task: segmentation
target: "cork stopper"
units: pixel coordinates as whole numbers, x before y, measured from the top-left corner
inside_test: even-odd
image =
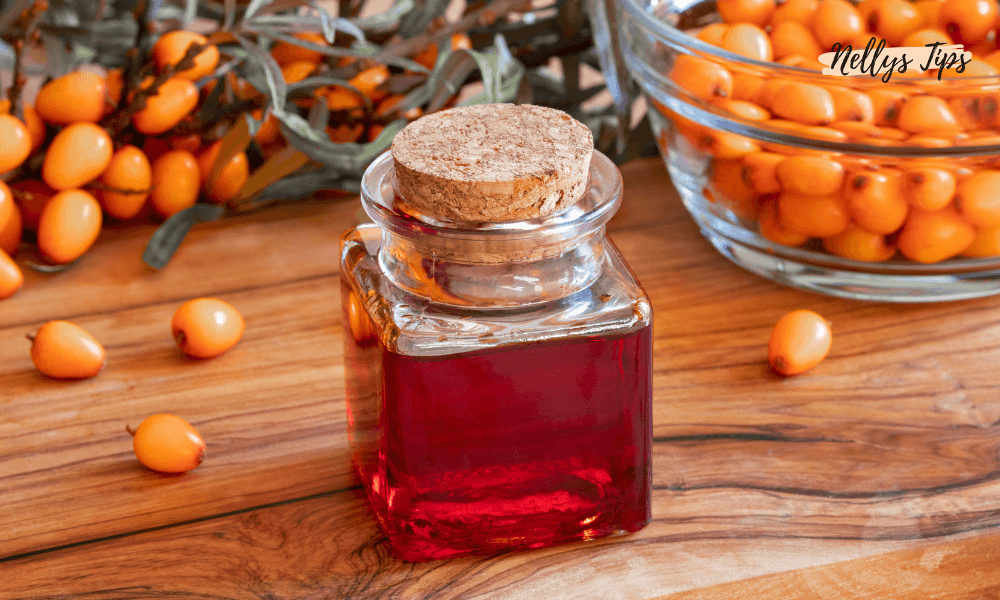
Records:
[[[422,213],[440,220],[475,222],[500,222],[531,219],[552,214],[576,203],[586,191],[593,147],[593,135],[586,126],[560,110],[530,105],[488,104],[456,108],[428,115],[410,124],[395,137],[391,149],[396,171],[397,189],[407,202]]]

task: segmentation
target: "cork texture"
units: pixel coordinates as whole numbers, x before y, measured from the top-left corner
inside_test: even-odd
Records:
[[[395,137],[392,148],[399,194],[418,211],[437,219],[471,222],[502,222],[536,218],[557,212],[577,202],[586,191],[593,146],[593,135],[586,126],[560,110],[530,105],[488,104],[456,108],[428,115],[410,124]]]

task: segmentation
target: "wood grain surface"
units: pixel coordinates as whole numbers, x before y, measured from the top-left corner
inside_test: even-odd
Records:
[[[701,238],[656,159],[625,165],[626,202],[609,229],[652,298],[655,312],[653,523],[636,535],[520,553],[415,565],[392,559],[369,513],[349,464],[343,397],[336,245],[358,211],[356,200],[298,205],[195,229],[166,270],[153,273],[139,259],[152,227],[114,228],[72,271],[54,276],[29,275],[24,289],[0,308],[0,598],[536,598],[653,598],[683,592],[685,598],[851,597],[838,582],[887,592],[863,597],[995,597],[1000,517],[1000,402],[996,365],[1000,356],[1000,298],[939,305],[897,306],[832,299],[781,287],[733,267]],[[109,365],[97,378],[80,382],[53,382],[33,371],[24,335],[53,318],[69,318],[89,331],[108,348]],[[200,468],[181,476],[157,475],[137,465],[124,426],[155,412],[173,412],[191,421],[208,442],[208,457]],[[234,303],[247,320],[246,336],[233,350],[215,360],[191,361],[180,356],[169,334],[169,319],[181,301],[208,294]],[[828,360],[806,375],[784,380],[767,372],[766,343],[772,324],[795,307],[815,309],[833,322],[834,344]]]

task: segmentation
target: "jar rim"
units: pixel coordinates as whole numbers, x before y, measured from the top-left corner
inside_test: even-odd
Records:
[[[422,235],[460,240],[474,240],[509,241],[535,239],[544,239],[546,244],[602,227],[616,213],[622,202],[622,178],[615,164],[601,152],[594,149],[591,160],[587,187],[579,201],[556,213],[532,219],[502,222],[468,222],[435,219],[426,215],[419,215],[401,211],[395,202],[395,170],[391,151],[384,152],[366,169],[361,182],[362,206],[370,218],[384,230],[409,237]]]

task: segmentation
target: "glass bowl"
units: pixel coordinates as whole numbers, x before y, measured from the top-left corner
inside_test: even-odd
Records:
[[[894,74],[887,83],[877,76],[843,77],[821,74],[813,57],[784,64],[750,59],[694,37],[694,31],[720,21],[714,1],[617,0],[618,42],[625,65],[649,102],[649,116],[668,170],[683,202],[707,239],[727,258],[746,269],[780,283],[836,296],[878,301],[921,302],[967,299],[1000,292],[1000,76],[960,77],[948,71],[939,80],[935,72]]]

